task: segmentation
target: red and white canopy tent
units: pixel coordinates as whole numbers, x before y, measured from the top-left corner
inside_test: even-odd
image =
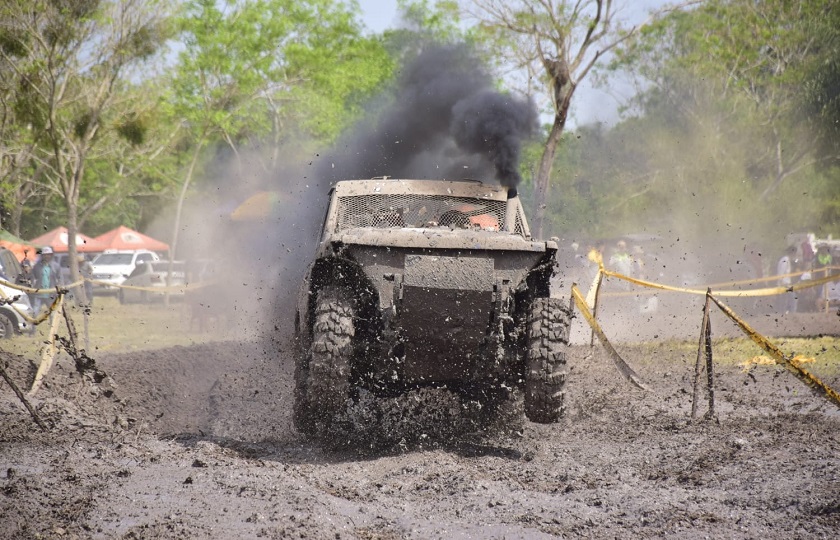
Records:
[[[134,250],[143,249],[158,252],[169,252],[169,245],[124,226],[121,226],[96,237],[95,241],[105,246],[104,249]]]
[[[46,246],[50,246],[56,253],[61,253],[69,251],[68,243],[69,237],[67,227],[60,226],[40,236],[28,241],[39,249]],[[108,248],[99,241],[80,233],[76,233],[76,248],[77,252],[82,253],[101,252]]]

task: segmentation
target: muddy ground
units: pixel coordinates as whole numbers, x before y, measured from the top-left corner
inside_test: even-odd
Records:
[[[585,345],[574,346],[568,382],[568,413],[559,425],[524,424],[491,435],[468,433],[458,428],[458,404],[445,395],[415,395],[400,410],[425,410],[423,420],[394,419],[388,443],[330,452],[300,438],[291,426],[293,367],[288,342],[257,339],[100,356],[95,360],[110,377],[100,384],[80,381],[68,356],[61,357],[32,403],[53,429],[42,433],[5,383],[0,385],[0,538],[191,539],[252,538],[764,538],[837,538],[840,528],[840,412],[778,366],[757,366],[748,374],[736,366],[718,366],[715,420],[690,421],[695,351],[662,337],[648,347],[619,347],[651,389],[643,393],[625,382],[602,352],[590,356]],[[764,321],[779,334],[839,335],[837,314]],[[3,354],[10,376],[26,388],[35,368],[24,358]],[[835,340],[827,340],[829,354],[840,362]],[[840,376],[836,370],[825,381],[839,389]],[[424,408],[432,400],[438,405],[434,413]]]

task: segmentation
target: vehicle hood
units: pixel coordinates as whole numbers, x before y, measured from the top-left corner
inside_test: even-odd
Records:
[[[412,228],[395,228],[362,227],[344,230],[330,237],[331,241],[349,245],[410,248],[490,250],[506,250],[530,252],[543,252],[557,248],[556,243],[552,241],[537,241],[526,239],[520,235],[504,231],[494,231],[470,229],[451,229],[447,227]]]

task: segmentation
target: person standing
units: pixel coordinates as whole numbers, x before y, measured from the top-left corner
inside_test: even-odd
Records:
[[[829,282],[823,285],[816,301],[816,306],[818,311],[828,311],[829,307],[840,305],[840,271],[836,270],[832,270],[830,275],[837,277],[837,280]]]
[[[797,249],[796,246],[789,246],[784,255],[778,260],[776,271],[778,277],[778,285],[789,289],[792,285],[792,275],[796,262],[795,257]],[[796,312],[797,302],[796,293],[791,291],[783,293],[781,303],[780,310],[786,313]]]
[[[34,294],[33,310],[36,318],[38,317],[45,306],[49,309],[56,296],[56,287],[62,285],[62,281],[59,264],[54,260],[52,247],[46,246],[41,251],[41,256],[33,269],[33,287],[40,290]],[[36,330],[36,326],[32,324],[30,334],[34,335]]]
[[[814,270],[814,278],[819,279],[824,277],[828,277],[829,267],[831,267],[833,263],[833,258],[831,253],[827,244],[820,244],[818,247],[813,266]]]
[[[829,276],[833,263],[833,257],[827,244],[820,244],[815,255],[813,266],[814,270],[813,274],[815,279],[820,279]],[[826,295],[830,287],[824,285],[819,291],[818,308],[822,305],[823,307],[828,304],[828,298]]]
[[[616,247],[609,261],[610,265],[619,273],[627,276],[631,276],[633,272],[633,259],[627,249],[627,243],[623,240],[619,240],[616,245]]]
[[[803,267],[807,269],[812,265],[815,258],[815,254],[814,249],[810,235],[808,235],[803,240],[800,245],[801,256],[802,256]]]
[[[83,287],[87,306],[92,306],[93,298],[93,283],[90,281],[93,277],[93,268],[92,264],[85,255],[79,254],[77,257],[79,268],[79,272],[84,281]]]

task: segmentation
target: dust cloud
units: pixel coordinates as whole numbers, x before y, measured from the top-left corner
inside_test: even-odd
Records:
[[[201,312],[211,317],[229,319],[225,326],[249,336],[287,334],[291,334],[296,301],[304,273],[315,252],[332,185],[339,180],[383,176],[409,178],[453,179],[476,178],[512,187],[520,182],[518,167],[522,143],[536,131],[537,112],[533,102],[494,91],[492,77],[465,45],[429,46],[406,65],[394,86],[372,101],[381,104],[343,134],[332,148],[312,152],[312,143],[300,142],[293,148],[282,148],[278,159],[270,161],[264,152],[240,152],[208,167],[210,177],[204,179],[214,187],[201,198],[190,198],[182,220],[178,258],[214,260],[223,285],[198,300]],[[250,195],[262,191],[270,192],[267,214],[261,219],[231,220],[230,213]]]
[[[703,291],[710,287],[714,292],[777,286],[776,263],[783,253],[789,234],[808,230],[814,222],[813,212],[803,206],[805,189],[792,178],[782,184],[777,192],[762,199],[763,191],[776,175],[764,154],[761,137],[719,110],[719,103],[692,102],[658,103],[659,109],[646,111],[646,116],[627,119],[614,127],[581,127],[563,143],[570,156],[570,169],[554,171],[560,178],[550,205],[554,213],[551,234],[560,236],[563,270],[574,275],[579,265],[591,272],[577,281],[585,290],[591,282],[592,266],[584,261],[589,248],[600,246],[608,269],[622,271],[611,256],[619,252],[618,243],[622,239],[633,262],[629,275],[661,284]],[[663,336],[669,333],[671,326],[686,324],[697,328],[697,312],[703,305],[703,295],[655,291],[612,279],[604,288],[609,295],[602,303],[603,312],[614,310],[615,328],[623,335]],[[726,299],[735,312],[751,320],[784,314],[778,296]]]

